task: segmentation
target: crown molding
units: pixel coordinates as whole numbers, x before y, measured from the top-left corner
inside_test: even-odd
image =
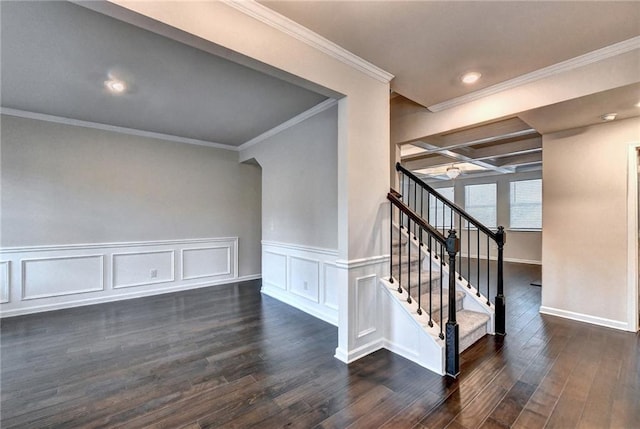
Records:
[[[332,107],[337,104],[338,100],[332,99],[328,99],[324,101],[279,125],[263,133],[240,145],[237,149],[241,151],[253,146],[277,134],[302,122],[307,119],[324,111]]]
[[[23,118],[32,119],[61,124],[101,130],[136,136],[175,142],[209,147],[226,150],[239,151],[238,147],[230,145],[195,139],[166,134],[130,128],[122,127],[99,123],[33,112],[16,109],[1,107],[0,113],[4,115],[13,116]]]
[[[438,112],[489,96],[504,91],[550,77],[616,56],[635,50],[640,48],[640,35],[636,37],[599,49],[590,52],[517,77],[477,91],[436,104],[426,107],[433,112]]]
[[[274,28],[289,35],[326,54],[350,66],[383,83],[389,83],[394,76],[390,73],[378,67],[334,43],[301,25],[292,20],[253,0],[222,0],[225,4]]]

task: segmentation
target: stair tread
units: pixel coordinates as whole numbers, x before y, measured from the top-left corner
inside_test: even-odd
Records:
[[[410,258],[409,260],[409,255],[405,252],[404,251],[402,255],[399,259],[395,254],[393,260],[393,264],[392,266],[396,267],[399,265],[403,265],[408,266],[408,261],[411,261],[412,267],[415,263],[416,267],[421,256],[416,252],[411,252]]]
[[[488,314],[474,311],[470,310],[463,309],[456,312],[456,320],[462,330],[462,326],[471,330],[472,330],[486,323],[490,318]]]
[[[459,300],[464,298],[465,294],[463,291],[457,290],[456,291],[456,300]],[[448,291],[444,290],[443,293],[443,300],[445,300],[445,297],[448,298]],[[438,290],[434,290],[432,295],[440,295],[440,291]],[[426,295],[427,299],[428,299],[429,292],[426,292],[422,294],[423,300]],[[448,305],[448,301],[444,301],[443,303],[445,307],[446,306]]]
[[[433,283],[438,283],[433,286],[439,287],[439,276],[433,275],[430,280],[428,272],[423,272],[420,279],[417,272],[402,272],[399,276],[397,272],[394,272],[394,277],[399,280],[400,280],[403,287],[407,288],[410,280],[411,289],[417,288],[419,279],[424,291],[428,294],[428,289],[424,289],[425,288],[429,288],[430,281]]]

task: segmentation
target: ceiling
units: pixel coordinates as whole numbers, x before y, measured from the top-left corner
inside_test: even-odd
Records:
[[[401,95],[426,107],[432,106],[463,95],[640,35],[640,5],[637,1],[625,2],[594,1],[590,2],[490,1],[261,1],[262,4],[308,28],[394,75],[391,88]],[[458,78],[470,69],[482,73],[482,79],[473,86],[464,86]]]
[[[100,3],[37,2],[1,1],[1,22],[2,108],[24,111],[177,136],[236,147],[304,112],[336,94],[233,53],[186,34],[178,37],[184,43],[162,36],[155,21],[144,29],[98,13]],[[392,74],[391,117],[412,111],[429,111],[538,70],[640,35],[640,2],[482,2],[390,1],[260,1],[262,5],[282,14]],[[632,106],[640,100],[640,83],[528,111],[495,122],[429,136],[402,147],[402,161],[412,169],[440,179],[448,166],[456,163],[468,176],[517,172],[542,168],[542,134],[599,123],[601,114],[616,111],[619,119],[640,115],[640,109]],[[104,89],[104,83],[112,75],[125,80],[130,87],[124,95],[115,96]],[[480,81],[470,86],[463,85],[458,78],[469,69],[483,73]]]
[[[542,134],[544,134],[602,123],[602,113],[617,112],[616,120],[640,116],[640,108],[637,104],[640,99],[640,83],[586,96],[524,112],[514,117],[470,128],[427,137],[401,147],[401,162],[408,168],[426,179],[449,180],[446,174],[446,169],[454,165],[460,169],[466,178],[486,175],[516,173],[542,169]],[[408,100],[396,97],[391,104],[402,104],[404,109],[420,109],[421,107]]]
[[[440,111],[489,90],[521,78],[527,75],[640,35],[640,2],[548,2],[526,1],[511,2],[393,1],[312,1],[297,2],[265,0],[261,3],[393,74],[391,105],[392,118],[417,112]],[[539,170],[542,166],[542,134],[600,123],[603,113],[618,112],[618,120],[639,115],[640,84],[611,90],[528,111],[490,123],[425,137],[401,146],[401,160],[407,167],[428,179],[447,179],[446,169],[454,165],[462,170],[465,177]],[[465,85],[459,79],[467,71],[478,71],[483,75],[475,85]],[[640,54],[638,54],[638,74],[640,78]]]
[[[193,139],[236,147],[326,100],[326,96],[126,23],[72,3],[64,2],[1,1],[1,61],[2,107],[12,109]],[[129,89],[123,95],[114,95],[105,89],[104,83],[110,75],[126,81]]]
[[[519,118],[511,118],[482,126],[431,137],[401,147],[401,158],[404,165],[421,176],[438,179],[447,180],[446,169],[454,165],[466,176],[515,173],[539,168],[542,162],[542,137],[536,130]]]

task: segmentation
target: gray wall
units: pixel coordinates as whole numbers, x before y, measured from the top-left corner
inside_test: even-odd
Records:
[[[2,115],[1,202],[2,216],[0,245],[4,247],[140,241],[239,236],[239,275],[260,274],[261,194],[260,168],[252,165],[239,164],[236,152],[126,135],[118,133],[13,117]]]
[[[263,190],[262,199],[262,236],[264,240],[332,249],[336,249],[338,245],[337,172],[337,106],[334,106],[243,151],[240,156],[243,160],[256,159],[262,167]]]

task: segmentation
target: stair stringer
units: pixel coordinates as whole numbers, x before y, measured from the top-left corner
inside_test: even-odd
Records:
[[[445,375],[445,342],[438,337],[439,329],[437,323],[432,327],[427,326],[429,319],[425,312],[421,315],[417,314],[417,303],[413,299],[411,304],[406,302],[407,294],[405,289],[401,295],[397,290],[397,283],[391,283],[385,279],[380,279],[380,286],[383,290],[382,296],[382,313],[385,317],[384,330],[384,347],[389,350],[415,363],[440,375]]]

